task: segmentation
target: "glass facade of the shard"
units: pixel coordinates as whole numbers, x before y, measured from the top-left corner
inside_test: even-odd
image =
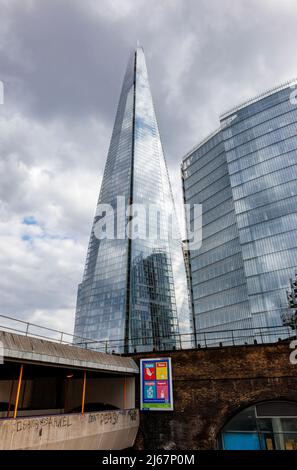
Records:
[[[286,84],[247,103],[222,116],[220,130],[186,156],[183,162],[184,193],[186,202],[202,202],[203,237],[201,250],[190,253],[196,328],[219,327],[233,327],[234,321],[240,321],[255,328],[281,325],[281,314],[287,307],[286,291],[297,270],[297,189],[296,185],[297,167],[297,106],[296,93],[292,97],[292,84]]]
[[[148,80],[144,54],[141,47],[131,54],[124,80],[99,197],[96,214],[92,229],[83,279],[78,289],[75,331],[76,336],[92,338],[96,341],[107,341],[108,347],[117,351],[146,350],[170,348],[179,346],[178,332],[189,332],[191,324],[187,292],[186,276],[181,242],[171,230],[172,226],[176,227],[174,205]],[[102,207],[106,203],[114,209],[114,219],[115,239],[99,239],[96,235],[96,224],[102,219]],[[127,209],[132,203],[132,208],[129,213]]]

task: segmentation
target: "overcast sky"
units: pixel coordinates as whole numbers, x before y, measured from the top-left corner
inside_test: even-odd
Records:
[[[71,332],[73,327],[77,286],[81,279],[90,231],[123,77],[130,50],[138,39],[145,50],[152,92],[175,197],[180,204],[180,164],[182,156],[208,134],[218,127],[220,114],[249,97],[297,76],[297,1],[292,0],[0,0],[0,80],[4,82],[5,102],[0,107],[0,229],[0,314],[10,315]]]

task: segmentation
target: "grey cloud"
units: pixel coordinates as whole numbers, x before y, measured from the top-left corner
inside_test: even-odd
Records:
[[[130,46],[139,38],[147,53],[151,82],[165,147],[169,158],[175,161],[186,149],[218,123],[218,113],[248,96],[296,74],[293,59],[295,51],[295,29],[297,9],[293,2],[285,2],[251,1],[177,1],[127,2],[134,7],[118,18],[103,13],[107,2],[101,1],[96,14],[90,7],[91,3],[74,0],[46,0],[42,2],[16,2],[6,8],[9,25],[10,44],[15,46],[2,49],[1,63],[3,74],[15,79],[8,88],[8,98],[17,100],[20,106],[25,106],[26,111],[39,119],[61,118],[65,121],[76,119],[83,125],[85,117],[93,114],[102,117],[111,128]],[[192,39],[188,46],[189,64],[183,68],[185,55],[183,44],[190,35]],[[175,99],[168,100],[174,85],[180,89]],[[179,83],[173,83],[176,76]]]

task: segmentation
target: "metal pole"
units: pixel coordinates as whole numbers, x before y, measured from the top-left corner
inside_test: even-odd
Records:
[[[81,411],[82,415],[84,414],[85,402],[86,385],[86,371],[84,371],[83,381],[82,396],[82,404]]]
[[[17,388],[16,397],[15,405],[13,418],[15,419],[17,415],[18,404],[19,400],[21,386],[22,380],[23,368],[23,364],[21,364],[20,371],[19,375]]]

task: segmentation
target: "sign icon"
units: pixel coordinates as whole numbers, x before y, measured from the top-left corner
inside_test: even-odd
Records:
[[[153,363],[149,362],[151,363],[146,363],[144,369],[144,379],[147,380],[155,380],[155,363]]]
[[[167,362],[157,362],[156,365],[157,375],[156,373],[157,379],[166,380],[167,380],[168,376],[167,367]]]
[[[161,400],[164,400],[164,402],[168,401],[168,389],[166,380],[161,382],[157,382],[157,398]]]
[[[145,382],[144,385],[144,393],[145,399],[149,400],[157,398],[156,397],[156,392],[155,383],[153,382]]]

